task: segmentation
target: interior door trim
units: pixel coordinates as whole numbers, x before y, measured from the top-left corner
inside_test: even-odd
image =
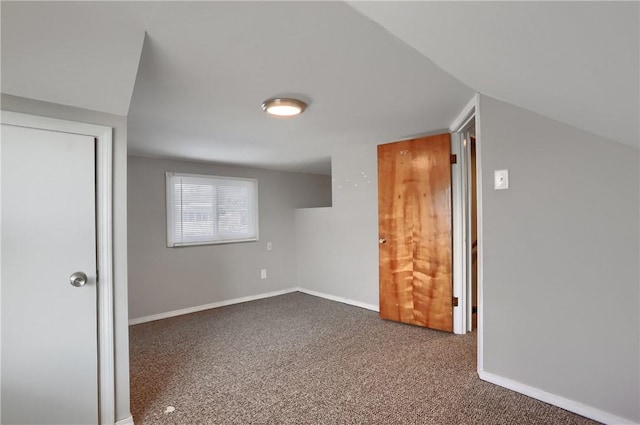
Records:
[[[115,359],[113,279],[113,231],[112,224],[113,154],[112,128],[108,127],[31,115],[1,110],[0,115],[0,123],[8,125],[83,135],[96,138],[96,203],[97,265],[99,273],[97,289],[98,307],[98,380],[99,384],[98,393],[99,425],[112,425],[115,421]]]
[[[477,319],[477,370],[480,375],[484,372],[483,360],[484,344],[484,322],[483,291],[484,271],[483,265],[484,249],[482,201],[483,197],[482,142],[480,100],[480,96],[477,92],[450,126],[450,132],[456,135],[457,143],[461,143],[460,133],[473,116],[476,121],[476,170],[477,202],[477,222],[478,250],[477,265],[478,269],[477,282],[477,304],[478,308]],[[454,264],[466,261],[464,250],[464,240],[459,240],[457,244],[454,240]],[[465,222],[466,214],[462,205],[458,210],[454,211],[454,215],[459,215],[461,220]],[[464,281],[454,281],[454,288],[464,294]],[[462,186],[458,185],[453,190],[462,191]],[[460,326],[464,326],[464,319],[460,317],[461,322]]]

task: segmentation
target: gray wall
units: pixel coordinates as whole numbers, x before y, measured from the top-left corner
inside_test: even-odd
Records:
[[[1,106],[3,110],[112,127],[114,144],[114,204],[113,208],[114,218],[114,288],[115,332],[116,402],[116,420],[124,419],[130,416],[129,395],[129,353],[128,340],[127,291],[127,201],[126,193],[127,186],[127,132],[126,117],[113,115],[28,99],[2,94],[1,99]]]
[[[482,170],[482,229],[483,247],[484,369],[483,370],[640,423],[639,316],[639,155],[639,150],[588,133],[482,95],[480,102],[480,158]],[[509,169],[510,190],[493,191],[493,169]]]
[[[296,287],[296,242],[294,234],[294,212],[296,208],[331,205],[331,182],[328,176],[284,172],[193,162],[156,159],[130,156],[128,176],[129,192],[129,316],[133,319],[216,302]],[[166,248],[165,173],[169,171],[176,172],[241,177],[258,179],[259,201],[259,242],[253,242],[173,248]],[[260,280],[260,271],[263,267],[268,270],[268,279]],[[274,245],[271,251],[265,250],[268,240]]]
[[[378,309],[378,239],[377,184],[377,148],[374,144],[348,147],[336,150],[332,154],[332,169],[333,203],[331,208],[303,209],[296,211],[297,266],[298,283],[301,288],[349,300],[372,309]]]
[[[348,146],[336,149],[332,153],[332,174],[333,204],[331,208],[311,209],[303,209],[296,211],[296,222],[298,281],[301,288],[348,300],[353,304],[374,310],[379,310],[378,251],[378,188],[377,165],[377,145],[368,144]],[[438,130],[411,136],[419,137],[444,133],[448,130]],[[381,140],[381,143],[390,143],[394,141]]]
[[[639,233],[639,153],[636,149],[605,139],[482,95],[480,109],[480,162],[483,174],[482,202],[484,251],[484,371],[617,415],[639,423],[640,354]],[[296,211],[296,234],[298,246],[298,279],[300,287],[374,306],[378,304],[377,214],[376,147],[360,146],[336,151],[332,157],[334,203],[332,208],[301,210]],[[509,168],[511,188],[505,191],[493,191],[493,169]],[[356,186],[363,171],[371,178],[371,186]]]

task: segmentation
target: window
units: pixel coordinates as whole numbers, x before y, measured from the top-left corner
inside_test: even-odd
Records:
[[[174,247],[192,245],[252,241],[258,240],[258,197],[257,180],[198,175],[166,173],[167,207],[167,247]]]

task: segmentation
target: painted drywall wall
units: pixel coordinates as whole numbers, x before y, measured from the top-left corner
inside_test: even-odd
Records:
[[[639,422],[639,295],[639,153],[636,149],[611,141],[495,100],[481,96],[481,165],[483,174],[484,318],[484,370],[616,416]],[[298,279],[299,287],[374,307],[378,305],[376,146],[357,146],[334,151],[332,157],[333,207],[296,210],[296,226]],[[511,190],[493,191],[493,169],[510,169]],[[361,185],[365,174],[372,184]]]
[[[294,212],[296,208],[331,205],[331,182],[328,176],[273,171],[213,164],[129,156],[129,317],[133,319],[239,298],[296,287],[296,242],[294,234]],[[259,196],[259,241],[228,244],[166,248],[165,172],[192,173],[257,179]],[[260,269],[267,269],[267,279],[260,279]],[[266,242],[272,242],[272,251],[267,251]]]
[[[127,126],[126,117],[113,115],[18,97],[2,94],[0,100],[0,106],[3,110],[112,127],[113,131],[113,176],[114,180],[113,197],[113,211],[114,233],[113,239],[114,253],[114,309],[115,321],[116,419],[121,420],[130,417],[129,384],[129,363],[127,293],[127,187]]]
[[[300,209],[296,211],[297,277],[299,287],[309,290],[349,300],[373,309],[378,309],[378,267],[377,148],[374,144],[346,147],[334,150],[332,154],[332,174],[333,204],[331,208]]]
[[[572,400],[635,423],[640,422],[640,386],[639,245],[639,179],[640,153],[637,149],[605,139],[485,96],[480,96],[479,158],[482,172],[482,226],[484,371]],[[497,169],[509,169],[509,190],[493,191],[493,171]]]

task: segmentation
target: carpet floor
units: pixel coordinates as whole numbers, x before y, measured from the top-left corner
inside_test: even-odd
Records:
[[[130,327],[131,406],[136,425],[175,424],[186,425],[195,424],[403,424],[596,424],[586,418],[480,380],[476,373],[476,346],[475,333],[462,336],[381,320],[377,313],[300,293],[291,294],[185,315]]]

